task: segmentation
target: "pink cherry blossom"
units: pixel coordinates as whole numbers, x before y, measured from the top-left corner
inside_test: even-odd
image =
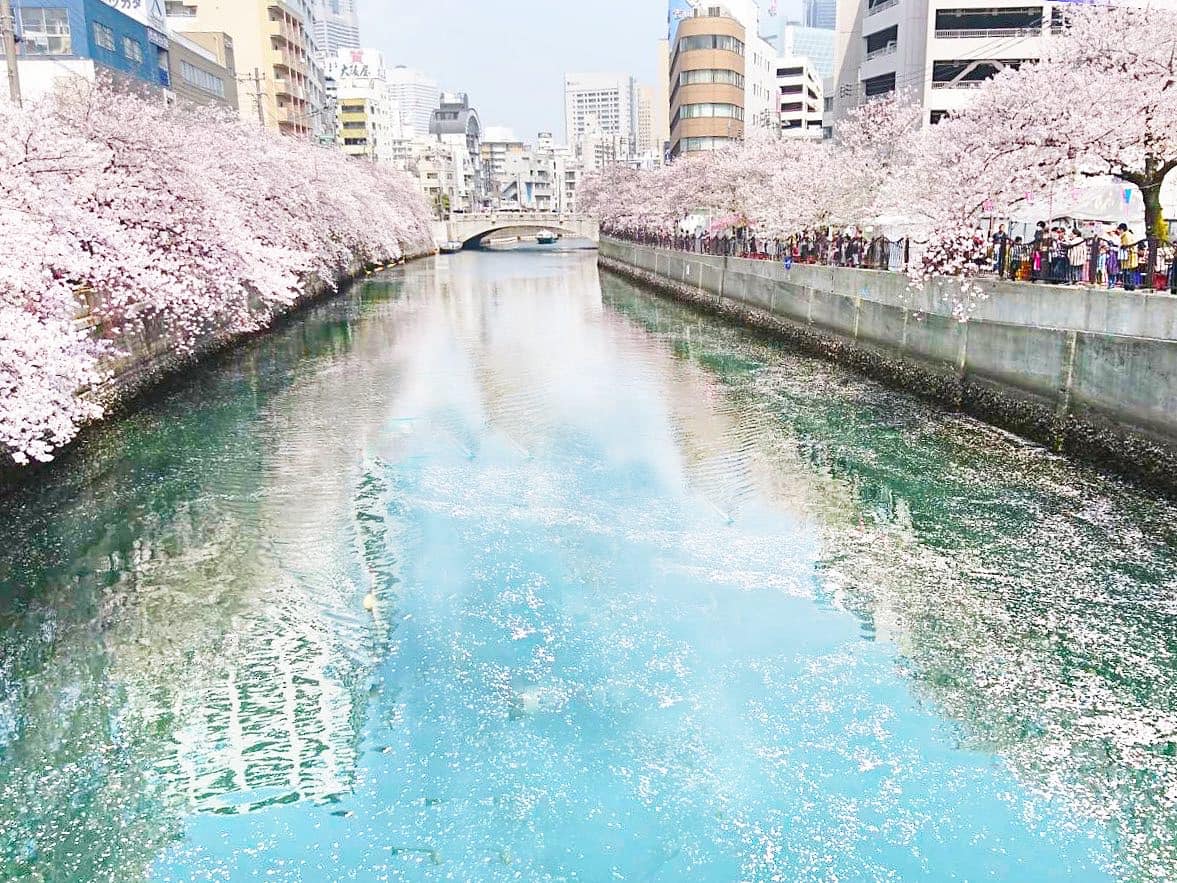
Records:
[[[295,301],[313,276],[335,285],[355,260],[380,264],[432,246],[429,212],[412,181],[383,167],[347,159],[340,153],[249,127],[221,111],[191,107],[170,108],[153,98],[79,82],[21,109],[0,103],[0,240],[5,246],[0,268],[0,450],[19,463],[47,460],[102,410],[93,393],[105,377],[107,358],[129,334],[149,330],[181,353],[193,350],[208,334],[236,334],[261,329]]]

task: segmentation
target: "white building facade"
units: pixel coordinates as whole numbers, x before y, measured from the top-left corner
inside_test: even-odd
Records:
[[[617,161],[627,161],[637,150],[639,119],[639,93],[637,83],[632,76],[608,73],[570,73],[565,75],[565,134],[567,143],[580,154],[586,138],[591,136],[595,143],[603,135],[616,145]]]
[[[966,106],[975,87],[1003,68],[1038,59],[1058,16],[1054,3],[1022,0],[839,0],[833,116],[837,120],[864,101],[898,90],[910,91],[925,109],[924,123],[935,123],[947,113]]]
[[[822,79],[812,60],[805,56],[783,56],[777,60],[776,71],[777,88],[779,96],[779,114],[781,133],[787,137],[802,137],[819,139],[823,137],[823,106],[824,100]]]

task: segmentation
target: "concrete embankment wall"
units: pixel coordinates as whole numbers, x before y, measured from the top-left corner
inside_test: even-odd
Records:
[[[345,290],[356,280],[374,268],[357,259],[343,270],[334,286],[316,277],[307,281],[300,296],[289,306],[272,314],[256,334],[231,333],[223,330],[211,330],[189,351],[178,351],[173,337],[165,329],[151,325],[121,334],[112,340],[116,353],[101,366],[107,378],[100,386],[82,393],[103,406],[106,415],[96,426],[126,413],[135,406],[137,400],[165,382],[253,337],[270,331],[286,317],[325,297]],[[18,466],[0,451],[0,495],[24,483],[40,470],[53,467],[66,452],[62,451],[52,463]],[[92,317],[93,304],[85,305],[77,322],[99,334],[98,321]],[[418,247],[403,258],[409,260],[436,254],[435,248],[430,244]],[[67,448],[77,445],[94,426],[88,426]]]
[[[606,239],[601,242],[601,265],[708,309],[780,335],[807,350],[842,361],[891,384],[925,395],[1051,446],[1128,472],[1177,492],[1177,296],[982,280],[984,297],[961,322],[952,313],[960,283],[938,279],[921,291],[912,290],[905,274],[829,267],[797,266],[787,269],[780,263],[685,254]]]

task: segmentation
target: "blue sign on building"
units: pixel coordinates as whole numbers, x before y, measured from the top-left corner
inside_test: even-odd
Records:
[[[71,60],[90,60],[98,68],[153,85],[163,84],[168,68],[166,36],[156,32],[156,39],[150,39],[148,27],[103,0],[15,0],[19,45],[18,52],[22,59]]]
[[[686,0],[669,0],[668,7],[668,39],[673,39],[677,30],[678,23],[684,18],[693,16],[694,4]]]

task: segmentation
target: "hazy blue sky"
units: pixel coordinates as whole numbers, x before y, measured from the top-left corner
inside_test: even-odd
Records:
[[[653,84],[657,67],[657,40],[665,36],[667,8],[665,0],[358,0],[363,45],[384,51],[388,64],[404,64],[427,71],[444,89],[468,92],[484,124],[510,126],[518,137],[531,140],[538,131],[550,131],[563,138],[563,76],[566,71],[617,71],[633,74],[641,82]],[[783,0],[782,9],[792,4]]]

